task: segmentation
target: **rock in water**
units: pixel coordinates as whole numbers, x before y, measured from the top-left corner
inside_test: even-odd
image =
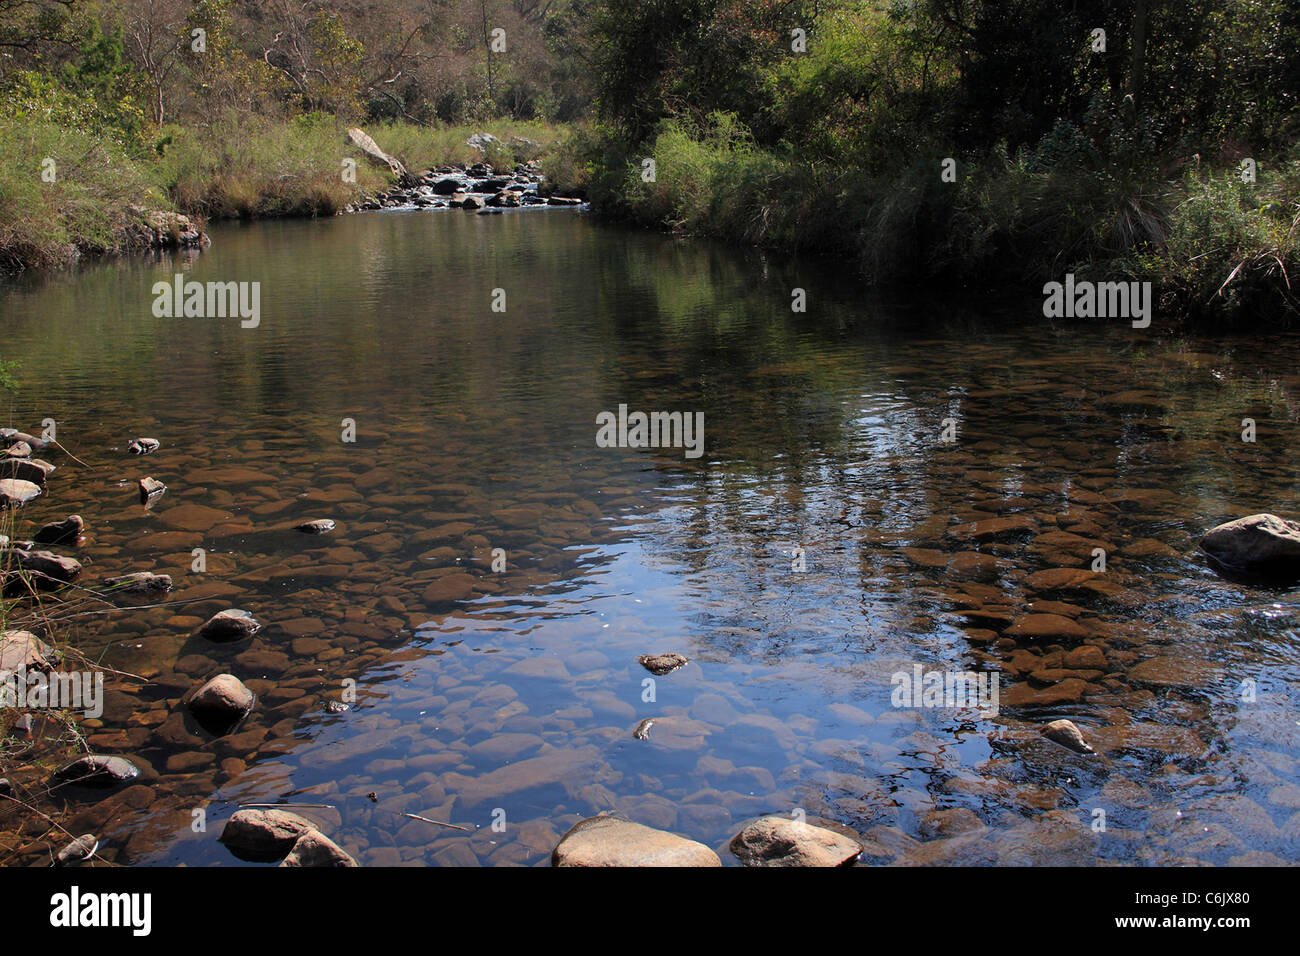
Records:
[[[165,574],[156,574],[149,572],[133,572],[125,575],[111,577],[104,579],[102,583],[119,593],[136,594],[150,593],[170,590],[173,585],[172,577]]]
[[[40,487],[45,485],[48,475],[56,470],[54,464],[38,459],[19,459],[3,457],[0,461],[0,478],[18,479],[30,482]]]
[[[24,441],[20,441],[8,447],[4,454],[11,458],[30,459],[33,453],[32,447]]]
[[[1065,719],[1059,719],[1047,724],[1043,729],[1042,734],[1049,739],[1078,753],[1085,754],[1091,754],[1095,753],[1094,749],[1085,741],[1079,729],[1073,722]]]
[[[853,862],[864,849],[858,841],[838,832],[819,826],[778,816],[768,816],[749,824],[731,841],[730,849],[745,866],[790,867],[839,867]]]
[[[33,538],[34,542],[45,544],[56,544],[76,541],[84,531],[84,522],[80,515],[70,515],[62,521],[49,523],[42,527]]]
[[[160,446],[160,441],[152,438],[143,437],[132,440],[127,447],[128,452],[134,455],[147,455],[157,450]]]
[[[73,865],[90,859],[99,847],[99,842],[93,834],[84,834],[62,848],[56,855],[55,862],[57,866]]]
[[[268,862],[282,858],[291,850],[302,835],[316,829],[311,822],[290,812],[272,809],[243,809],[237,811],[226,824],[219,840],[241,858],[256,862]]]
[[[261,625],[250,612],[240,609],[229,609],[213,615],[198,631],[198,635],[213,641],[223,643],[235,641],[250,637],[260,629]]]
[[[19,478],[2,478],[0,482],[0,508],[15,508],[20,507],[41,494],[41,489],[36,483]]]
[[[250,712],[255,702],[254,694],[237,678],[230,674],[221,674],[209,680],[189,695],[185,702],[195,717],[205,728],[218,735],[228,732]]]
[[[55,777],[64,783],[73,783],[89,787],[108,787],[135,779],[139,774],[138,768],[125,758],[105,755],[86,755],[67,765],[56,772]]]
[[[30,551],[22,548],[14,547],[7,552],[10,566],[25,573],[41,576],[62,583],[69,583],[79,575],[82,569],[81,564],[73,558],[57,555],[48,551]]]
[[[166,486],[160,481],[151,477],[145,477],[138,480],[138,484],[139,492],[142,503],[147,503],[151,500],[162,494],[166,491]]]
[[[58,666],[60,656],[56,651],[33,634],[24,630],[6,630],[0,636],[0,673],[17,673],[21,671],[49,671]]]
[[[690,660],[682,655],[673,653],[658,655],[643,655],[637,659],[640,664],[648,670],[659,676],[665,675],[687,664]]]
[[[327,533],[333,531],[337,524],[331,519],[314,519],[295,526],[294,530],[308,534],[318,535]]]
[[[281,863],[281,867],[359,867],[357,861],[331,840],[315,829],[310,829],[299,836],[289,853]]]
[[[1263,513],[1238,519],[1216,526],[1204,535],[1200,543],[1201,549],[1218,563],[1230,569],[1259,573],[1293,574],[1300,570],[1300,523],[1283,519],[1273,514]]]
[[[673,834],[612,817],[595,817],[579,822],[564,835],[552,854],[553,867],[721,867],[721,861],[713,851],[704,845]]]

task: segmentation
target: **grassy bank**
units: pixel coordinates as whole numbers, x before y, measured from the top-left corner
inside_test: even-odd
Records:
[[[0,150],[8,161],[0,167],[0,271],[55,267],[81,255],[123,252],[133,245],[133,208],[175,211],[203,219],[331,215],[393,180],[388,171],[369,164],[358,151],[344,144],[346,123],[316,113],[288,119],[232,115],[205,126],[168,126],[145,142],[127,141],[89,123],[69,122],[67,116],[31,112],[0,125]],[[532,159],[565,187],[577,187],[571,128],[537,122],[487,121],[470,125],[420,126],[402,123],[376,124],[367,129],[380,145],[414,171],[449,163],[485,161],[501,168]],[[465,143],[476,132],[488,132],[498,138],[484,154]],[[356,159],[355,182],[344,176],[343,159]]]
[[[1295,317],[1300,306],[1290,278],[1300,278],[1300,148],[1288,156],[1256,159],[1255,182],[1243,182],[1239,157],[1222,157],[1216,162],[1135,154],[1102,163],[1066,136],[1045,139],[1036,149],[958,157],[945,178],[942,153],[920,151],[912,162],[884,168],[809,159],[805,150],[760,147],[734,117],[716,113],[705,122],[665,121],[646,142],[631,148],[614,135],[588,142],[593,203],[605,214],[645,226],[751,244],[838,256],[873,284],[889,286],[941,281],[984,289],[1008,287],[1032,294],[1070,271],[1081,277],[1152,281],[1163,313],[1217,321]],[[644,159],[655,159],[653,181],[645,175]]]

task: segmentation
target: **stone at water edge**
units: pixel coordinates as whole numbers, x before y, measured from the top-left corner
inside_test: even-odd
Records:
[[[1214,560],[1229,568],[1256,571],[1292,571],[1300,567],[1300,524],[1268,513],[1261,513],[1226,522],[1211,529],[1201,539],[1199,547]]]
[[[55,865],[62,866],[71,865],[84,862],[92,857],[99,847],[99,840],[92,834],[84,834],[63,847],[57,854],[55,858]]]
[[[198,635],[217,642],[230,642],[253,636],[262,626],[249,611],[241,609],[229,609],[217,613],[200,627]]]
[[[637,658],[638,662],[645,668],[658,676],[663,676],[684,666],[689,663],[689,659],[682,655],[674,653],[656,655],[644,655]]]
[[[358,862],[350,855],[327,837],[315,829],[310,829],[299,836],[289,853],[280,864],[281,867],[359,867]]]
[[[1071,721],[1064,719],[1060,719],[1051,722],[1044,727],[1042,732],[1043,736],[1069,749],[1082,754],[1092,754],[1096,751],[1086,742],[1077,726]]]
[[[13,458],[30,459],[33,454],[32,448],[27,442],[19,441],[10,446],[5,450],[4,454],[9,457]]]
[[[138,768],[128,760],[119,756],[99,755],[86,755],[56,771],[55,777],[61,781],[91,787],[108,787],[135,779],[139,774]]]
[[[721,867],[721,862],[716,853],[702,844],[670,833],[612,817],[595,817],[579,822],[562,837],[552,854],[552,865],[558,867]]]
[[[238,678],[230,674],[222,674],[212,678],[188,695],[184,702],[199,721],[208,729],[219,728],[223,733],[229,730],[250,712],[255,702],[255,696]]]
[[[134,594],[143,593],[150,593],[170,590],[174,584],[170,575],[147,572],[132,572],[125,575],[116,576],[103,579],[102,583],[117,592]]]
[[[796,867],[837,867],[847,865],[856,859],[863,849],[861,843],[845,835],[823,827],[779,816],[767,816],[749,824],[731,841],[730,849],[745,866]]]
[[[145,437],[133,439],[128,445],[127,449],[130,454],[142,456],[149,454],[157,450],[160,446],[160,441],[156,439]]]
[[[74,542],[81,536],[85,529],[84,522],[80,515],[71,515],[61,521],[49,523],[38,530],[33,539],[34,543],[49,544],[54,544]]]
[[[41,488],[36,484],[27,480],[16,478],[2,478],[0,482],[0,509],[20,507],[41,494]]]
[[[0,457],[0,478],[18,479],[30,482],[39,486],[44,486],[49,474],[56,470],[55,466],[48,462],[38,459],[24,459]]]
[[[11,546],[7,553],[9,565],[23,572],[45,577],[63,583],[69,583],[79,575],[83,566],[73,558],[57,555],[48,551],[33,551]]]
[[[334,530],[336,525],[335,521],[331,519],[313,519],[295,526],[294,530],[304,533],[316,535],[328,533]]]
[[[0,673],[16,673],[20,671],[49,671],[58,666],[60,659],[58,652],[32,633],[24,630],[6,630],[0,636]]]
[[[145,477],[138,480],[138,486],[141,502],[146,503],[162,494],[167,490],[164,483],[151,477]]]
[[[266,862],[283,858],[293,847],[303,834],[316,829],[311,822],[291,812],[273,809],[240,809],[226,823],[219,840],[238,855],[250,860]]]

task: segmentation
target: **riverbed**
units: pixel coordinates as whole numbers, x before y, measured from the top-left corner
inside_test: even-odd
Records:
[[[85,566],[78,585],[141,569],[172,575],[176,588],[158,600],[65,616],[56,639],[141,680],[110,676],[105,714],[82,725],[90,750],[129,757],[143,771],[138,785],[70,802],[68,830],[98,835],[102,860],[124,864],[243,865],[216,838],[239,804],[294,802],[363,865],[545,865],[563,832],[602,811],[703,842],[734,865],[726,845],[745,822],[765,813],[828,820],[861,836],[864,864],[1254,864],[1300,860],[1300,647],[1297,592],[1224,581],[1195,551],[1199,535],[1221,521],[1266,510],[1295,517],[1300,333],[1175,335],[1158,311],[1146,330],[1122,321],[1044,319],[1038,289],[992,300],[934,288],[886,301],[854,282],[851,268],[609,227],[579,212],[550,210],[488,216],[414,211],[217,227],[204,253],[113,261],[0,288],[7,358],[22,363],[6,423],[30,431],[52,418],[65,448],[43,495],[20,512],[18,534],[78,512],[89,530],[74,554]],[[180,273],[195,282],[259,282],[260,320],[156,316],[152,288]],[[599,444],[598,416],[620,409],[704,415],[703,450]],[[998,709],[894,706],[897,673],[997,674]],[[238,675],[259,699],[233,734],[197,733],[178,703],[184,692],[221,671]],[[207,616],[230,607],[250,610],[264,626],[252,639],[227,646],[193,636]],[[1072,719],[1098,753],[1077,754],[1040,735],[1054,718]],[[655,678],[636,659],[672,651],[691,663]],[[168,486],[146,509],[134,486],[146,474]],[[333,533],[309,537],[291,528],[316,517],[335,520]],[[138,459],[125,446],[140,435],[159,439],[159,451]],[[40,861],[30,846],[10,862]]]

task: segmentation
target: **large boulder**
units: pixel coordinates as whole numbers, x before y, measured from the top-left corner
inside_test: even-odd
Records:
[[[280,859],[290,852],[303,834],[316,829],[310,821],[287,811],[272,809],[240,809],[232,816],[223,829],[219,840],[238,856],[249,861],[268,862]]]
[[[1291,575],[1300,572],[1300,523],[1284,519],[1272,514],[1262,513],[1245,517],[1216,526],[1204,535],[1200,543],[1201,549],[1222,567],[1231,570],[1272,575]]]
[[[837,867],[851,864],[863,850],[862,844],[851,837],[823,827],[779,816],[767,816],[749,824],[731,841],[730,849],[745,866],[786,867]]]
[[[393,174],[399,177],[406,178],[407,172],[401,162],[381,149],[372,137],[359,128],[349,128],[346,134],[346,142],[356,147],[374,164],[388,167]]]
[[[703,844],[669,833],[613,817],[596,817],[579,822],[564,835],[552,853],[552,865],[559,867],[721,867],[721,861],[713,851]]]

